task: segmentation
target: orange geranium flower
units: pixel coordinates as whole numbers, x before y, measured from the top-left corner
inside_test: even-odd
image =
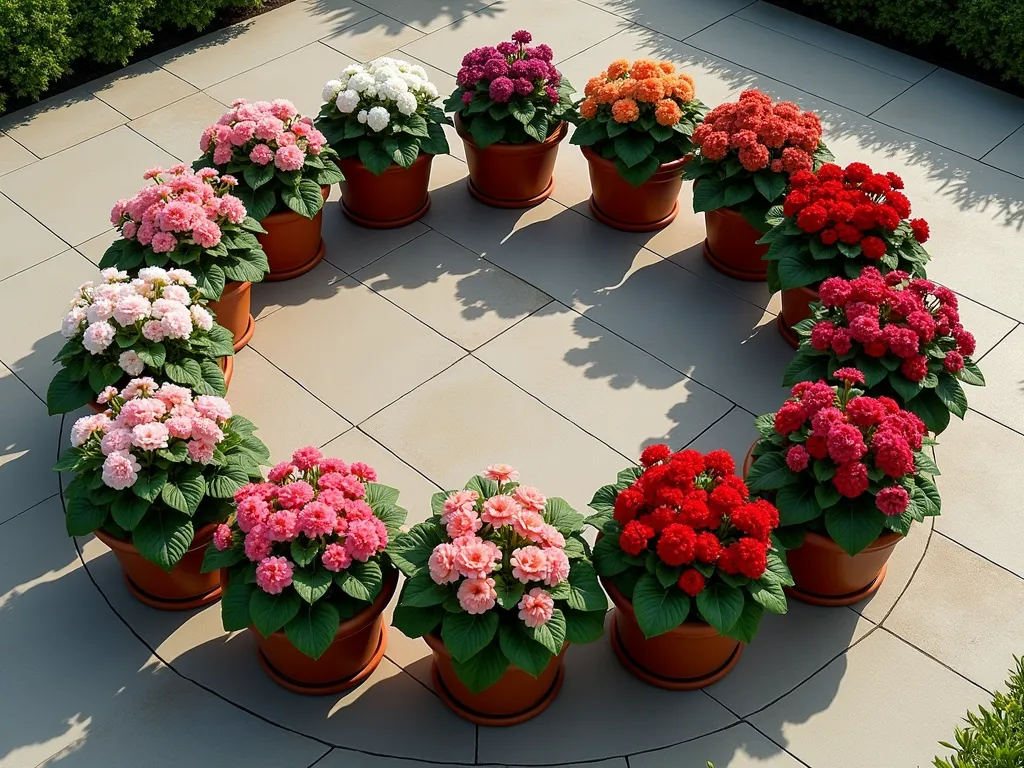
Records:
[[[599,104],[606,104],[614,102],[620,98],[620,87],[617,81],[607,82],[601,86],[595,98]]]
[[[610,64],[607,70],[607,75],[609,79],[619,79],[628,73],[630,64],[628,60],[624,59],[617,59]]]
[[[666,94],[664,81],[658,76],[653,78],[648,78],[637,81],[636,97],[637,101],[652,103],[664,98]]]
[[[639,109],[635,100],[627,98],[625,99],[620,99],[612,105],[612,115],[614,120],[619,123],[628,123],[636,121],[639,117]]]
[[[598,105],[595,99],[591,97],[587,97],[580,105],[580,113],[583,118],[588,120],[594,118],[597,112]]]
[[[672,62],[666,61],[659,61],[658,65],[662,72],[668,75],[675,74],[675,66]]]
[[[672,99],[664,99],[657,102],[655,112],[655,116],[658,123],[663,126],[673,126],[678,123],[682,115],[682,111],[678,104]]]
[[[599,91],[606,81],[603,77],[593,77],[588,80],[584,89],[584,95],[588,97],[594,97]]]
[[[619,88],[619,98],[636,98],[638,85],[640,81],[633,80],[632,78],[627,78],[616,82]]]
[[[675,78],[672,89],[672,95],[685,102],[692,100],[695,96],[695,86],[692,77],[684,73],[679,73]]]
[[[649,59],[639,59],[633,63],[630,69],[630,77],[640,80],[650,78],[659,77],[663,74],[660,68],[656,62]]]

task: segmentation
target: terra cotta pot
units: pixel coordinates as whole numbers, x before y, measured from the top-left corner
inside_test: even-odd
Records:
[[[224,375],[226,390],[230,385],[234,368],[234,357],[223,357],[218,359],[218,364]],[[96,413],[102,413],[106,411],[106,407],[99,404],[94,398],[89,401],[88,406]],[[128,378],[119,382],[118,387],[119,390],[128,384]]]
[[[819,300],[819,294],[815,288],[805,287],[782,290],[782,310],[777,319],[779,331],[785,340],[794,348],[798,348],[800,338],[794,329],[795,325],[811,316],[810,304]]]
[[[613,161],[605,159],[585,145],[581,150],[588,161],[592,192],[589,202],[590,209],[599,221],[615,229],[636,232],[659,230],[667,226],[675,219],[678,212],[678,196],[681,189],[683,166],[691,159],[690,155],[669,163],[661,164],[652,176],[638,187],[633,187],[619,173]]]
[[[637,623],[631,602],[609,579],[601,578],[601,582],[615,606],[610,637],[613,649],[622,665],[636,677],[650,685],[669,690],[693,690],[706,687],[724,678],[738,663],[743,645],[737,640],[722,635],[704,621],[685,622],[675,629],[652,638],[647,638]]]
[[[705,212],[706,238],[703,244],[703,253],[706,259],[720,272],[734,278],[749,281],[765,281],[767,276],[767,263],[761,259],[769,250],[769,245],[758,245],[756,241],[762,237],[761,233],[748,223],[741,213],[731,208],[721,208]]]
[[[559,144],[567,135],[568,125],[564,120],[544,142],[531,141],[521,144],[514,144],[499,142],[482,149],[475,144],[468,129],[458,113],[455,113],[455,127],[464,143],[469,170],[468,189],[475,198],[488,205],[501,208],[525,208],[539,204],[550,196],[554,188],[553,176]]]
[[[422,217],[430,207],[428,187],[433,155],[421,153],[408,169],[393,163],[379,176],[375,176],[356,158],[344,158],[336,161],[345,178],[340,184],[342,194],[341,205],[345,216],[358,225],[369,228],[382,229],[402,227]]]
[[[858,554],[851,556],[839,547],[829,536],[808,531],[801,547],[787,551],[787,562],[795,583],[793,587],[785,589],[795,599],[814,605],[834,607],[850,605],[868,597],[877,591],[885,578],[888,558],[903,536],[894,532],[886,532]]]
[[[354,616],[341,622],[333,642],[319,659],[314,659],[300,652],[288,639],[284,631],[278,631],[265,638],[251,625],[249,629],[256,641],[259,661],[266,674],[277,684],[295,693],[310,695],[334,694],[354,688],[366,680],[380,664],[387,648],[387,633],[382,614],[396,591],[398,579],[398,570],[392,569],[385,578],[380,593],[372,603]]]
[[[201,567],[207,547],[212,540],[218,523],[212,523],[202,527],[196,532],[192,543],[182,558],[169,572],[144,558],[130,542],[115,538],[101,530],[95,530],[94,535],[110,548],[121,565],[124,579],[131,594],[142,603],[161,610],[187,610],[207,605],[220,598],[221,586],[217,572],[201,574]]]
[[[322,236],[323,207],[311,220],[290,210],[271,214],[259,222],[267,233],[256,235],[266,254],[270,270],[263,281],[279,281],[292,279],[312,270],[324,257],[325,245]],[[325,202],[330,192],[330,186],[321,186],[321,192]]]
[[[449,708],[465,720],[480,725],[500,727],[518,725],[535,717],[549,707],[561,689],[564,677],[563,659],[569,643],[563,645],[561,652],[552,658],[546,668],[535,678],[511,663],[496,683],[480,693],[472,693],[456,674],[451,657],[439,635],[427,634],[424,639],[433,652],[432,677],[436,693]]]
[[[251,290],[252,284],[248,282],[230,281],[226,284],[219,300],[209,302],[209,309],[215,313],[217,322],[231,332],[233,336],[233,348],[236,353],[246,346],[252,337],[255,329],[255,323],[251,313]]]

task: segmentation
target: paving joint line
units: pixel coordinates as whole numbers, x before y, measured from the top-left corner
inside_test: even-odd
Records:
[[[1005,428],[1023,437],[1024,437],[1024,431],[1006,424],[991,416],[975,408],[968,406],[968,412],[973,412],[1000,426]]]
[[[972,548],[965,545],[956,539],[940,530],[934,528],[934,533],[940,536],[988,563],[1006,572],[1020,580],[1024,581],[1024,575],[1018,573]]]
[[[4,525],[30,512],[45,503],[51,500],[59,494],[55,493],[39,501],[32,504],[28,507],[10,517],[0,523],[0,526]]]
[[[976,363],[979,363],[992,352],[1016,330],[1021,324],[1020,322],[1016,322],[1016,324],[994,344],[979,357]]]
[[[988,694],[991,697],[994,691],[990,690],[984,686],[968,677],[937,657],[898,634],[887,626],[879,625],[879,629],[921,654],[925,656],[949,671]]]

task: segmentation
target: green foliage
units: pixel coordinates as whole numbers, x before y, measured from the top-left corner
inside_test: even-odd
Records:
[[[1015,658],[1016,666],[1006,684],[1006,693],[996,692],[990,708],[980,707],[978,713],[971,712],[966,716],[967,727],[955,729],[954,743],[941,742],[942,746],[955,751],[949,758],[935,758],[934,763],[935,768],[1018,768],[1024,764],[1024,659]]]

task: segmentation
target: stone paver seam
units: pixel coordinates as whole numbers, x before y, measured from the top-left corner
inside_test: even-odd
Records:
[[[57,254],[47,257],[36,263],[26,267],[0,279],[0,283],[15,277],[58,257],[66,253],[70,250],[75,250],[74,248],[70,247]]]
[[[36,159],[33,161],[42,159],[27,147],[5,131],[2,131],[0,135],[8,138]],[[29,163],[25,166],[21,166],[1,174],[0,177],[6,175],[20,169],[32,164],[32,163]]]
[[[10,522],[23,515],[31,511],[37,507],[45,503],[50,501],[59,494],[55,493],[40,501],[35,503],[4,521],[0,521],[0,526]]]
[[[45,407],[45,400],[38,395],[21,376],[8,365],[4,361],[0,360],[0,364],[6,369],[23,385],[31,392],[32,396],[41,402]]]
[[[193,92],[141,114],[135,117],[131,117],[120,111],[112,104],[104,99],[100,92],[91,92],[91,94],[108,106],[124,115],[130,121],[140,119],[159,110],[177,103],[190,96],[195,95],[200,89],[171,72],[158,65],[153,64],[159,70],[171,76],[194,89]],[[153,63],[148,58],[146,62]],[[117,73],[111,73],[113,76]]]
[[[378,17],[382,17],[391,21],[399,25],[420,33],[421,37],[415,39],[419,40],[433,33],[425,33],[385,13],[377,11],[376,15],[363,20],[356,24],[372,21]],[[340,49],[336,48],[325,40],[336,35],[343,30],[339,30],[317,40],[329,48],[343,55],[355,59],[352,55]],[[393,52],[398,50],[398,47],[382,55],[388,56]]]
[[[1004,143],[1019,130],[1024,127],[1024,123],[1016,129],[1016,130],[1003,139],[994,147],[983,155],[980,162],[985,162],[983,159],[993,152],[1000,146]]]
[[[994,561],[988,557],[974,549],[965,545],[948,534],[936,529],[935,533],[959,547],[969,552],[979,558],[1019,579],[1024,581],[1024,575],[1017,573],[1006,566]]]
[[[312,768],[325,759],[330,753],[334,751],[335,747],[328,747],[323,754],[307,766],[307,768]]]
[[[57,151],[41,157],[39,157],[39,161],[53,158],[68,150],[81,145],[87,142],[105,135],[122,127],[127,125],[127,118],[125,122],[119,124],[95,134],[69,144]],[[28,165],[15,170],[23,170],[36,163],[31,163]]]
[[[587,0],[578,0],[581,2],[590,6],[607,12],[633,24],[655,32],[660,35],[683,43],[684,38],[676,38],[663,31],[651,26],[633,20],[619,13],[602,8]],[[757,0],[752,0],[747,4],[720,18],[702,27],[690,35],[696,34],[705,30],[722,20],[735,15],[742,10],[756,4]]]
[[[43,222],[39,219],[10,196],[0,192],[0,197],[4,198],[9,202],[20,210],[51,234],[66,245],[70,249],[75,248],[75,244],[69,243],[61,237]],[[17,170],[23,170],[28,168],[40,161],[37,160]],[[39,262],[35,266],[54,257],[49,257]],[[53,254],[56,256],[61,254]],[[22,272],[27,270],[21,270]]]
[[[990,415],[969,406],[968,408],[968,412],[973,412],[1019,435],[1024,436],[1024,431],[1004,423]]]
[[[994,692],[960,672],[945,662],[898,634],[888,627],[879,625],[878,629],[898,640],[904,644],[930,659],[952,673],[975,686],[991,696]]]
[[[989,349],[978,358],[975,362],[979,363],[994,350],[1014,332],[1020,327],[1021,323],[1019,321]],[[1007,317],[1012,320],[1014,318],[1004,315],[1002,316]],[[987,307],[984,308],[989,309],[992,311],[997,311]]]

